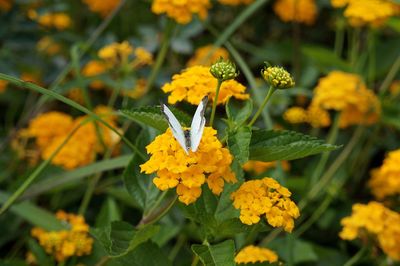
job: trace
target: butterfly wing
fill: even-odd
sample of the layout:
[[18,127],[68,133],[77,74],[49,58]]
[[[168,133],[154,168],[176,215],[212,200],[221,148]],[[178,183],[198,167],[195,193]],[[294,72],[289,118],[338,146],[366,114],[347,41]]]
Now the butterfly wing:
[[183,130],[178,120],[174,115],[170,109],[164,104],[161,105],[162,111],[162,112],[165,116],[170,128],[172,131],[173,135],[178,142],[188,155],[188,151],[189,147],[187,147],[185,139],[185,135]]
[[191,141],[191,149],[193,152],[197,151],[199,145],[202,137],[206,121],[204,115],[206,108],[208,100],[208,96],[205,96],[201,101],[199,105],[196,110],[195,114],[192,120],[190,133]]

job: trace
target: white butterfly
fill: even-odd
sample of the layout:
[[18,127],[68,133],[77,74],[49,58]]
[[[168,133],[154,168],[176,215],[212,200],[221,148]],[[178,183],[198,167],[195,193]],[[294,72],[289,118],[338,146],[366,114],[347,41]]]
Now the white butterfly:
[[185,150],[186,154],[189,154],[190,149],[194,152],[196,152],[200,143],[204,129],[206,121],[204,115],[206,108],[208,100],[208,96],[205,96],[201,101],[193,117],[190,130],[184,130],[177,119],[169,108],[164,104],[162,104],[162,111],[166,118],[168,122],[169,126],[172,131],[173,135],[180,145]]

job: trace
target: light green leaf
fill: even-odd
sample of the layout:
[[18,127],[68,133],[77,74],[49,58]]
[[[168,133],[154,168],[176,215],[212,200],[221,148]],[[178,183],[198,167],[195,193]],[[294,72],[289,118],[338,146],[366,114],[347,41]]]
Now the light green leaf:
[[249,118],[252,113],[253,107],[253,103],[251,99],[250,99],[246,101],[245,102],[243,107],[239,109],[235,106],[234,101],[231,97],[226,105],[226,111],[228,118],[229,119],[235,122],[237,125],[241,125]]
[[[161,112],[161,108],[157,106],[144,106],[146,107],[141,107],[130,109],[122,110],[118,111],[125,117],[135,122],[149,126],[158,130],[161,132],[165,131],[168,127],[168,123],[164,116]],[[180,111],[175,108],[169,107],[179,121],[182,126],[188,126],[191,122],[191,118],[186,114]]]
[[323,47],[312,45],[305,45],[301,47],[302,53],[309,59],[315,63],[319,67],[321,71],[325,72],[329,71],[333,69],[339,69],[345,71],[350,71],[350,67],[347,62],[338,57],[332,50]]
[[245,126],[237,129],[233,132],[228,132],[228,138],[227,142],[228,142],[229,149],[235,158],[241,165],[247,162],[249,157],[249,147],[251,139],[251,133],[252,135],[251,127]]
[[263,161],[288,160],[293,160],[327,151],[331,151],[340,148],[339,146],[327,144],[323,141],[311,136],[292,131],[282,130],[278,131],[270,130],[253,130],[250,146],[250,159],[253,160]]
[[196,255],[200,257],[201,262],[206,266],[234,266],[235,264],[234,260],[235,248],[233,240],[227,240],[223,242],[215,245],[192,245],[192,250]]

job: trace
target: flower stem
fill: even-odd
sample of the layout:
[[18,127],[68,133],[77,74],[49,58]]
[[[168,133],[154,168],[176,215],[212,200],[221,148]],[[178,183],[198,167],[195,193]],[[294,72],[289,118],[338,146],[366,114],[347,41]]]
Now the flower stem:
[[367,250],[367,246],[365,244],[359,251],[344,264],[344,266],[351,266],[356,264],[365,254]]
[[145,92],[148,92],[151,88],[154,82],[165,59],[170,43],[173,30],[175,26],[176,25],[174,21],[168,19],[167,23],[166,28],[165,28],[160,50],[157,56],[155,64],[150,74],[146,87]]
[[212,127],[215,115],[217,103],[218,102],[218,98],[220,89],[221,86],[223,81],[219,79],[217,84],[215,97],[213,103],[211,115],[210,122],[210,126]]
[[252,126],[255,122],[262,112],[262,111],[268,102],[273,93],[276,91],[276,88],[270,86],[268,93],[265,98],[263,102],[260,106],[258,110],[248,125],[248,126]]

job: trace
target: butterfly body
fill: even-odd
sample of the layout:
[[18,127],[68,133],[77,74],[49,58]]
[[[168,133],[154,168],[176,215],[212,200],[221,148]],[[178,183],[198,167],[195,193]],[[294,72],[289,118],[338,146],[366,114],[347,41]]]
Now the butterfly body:
[[175,116],[169,108],[164,104],[161,105],[162,111],[166,118],[173,135],[185,152],[189,155],[189,151],[196,152],[200,143],[204,129],[205,125],[205,119],[204,114],[208,100],[206,95],[201,101],[199,105],[196,110],[194,117],[193,117],[190,130],[186,129],[184,130]]

